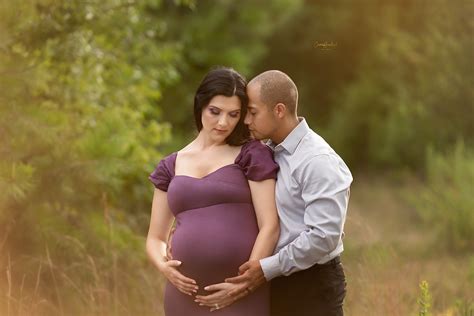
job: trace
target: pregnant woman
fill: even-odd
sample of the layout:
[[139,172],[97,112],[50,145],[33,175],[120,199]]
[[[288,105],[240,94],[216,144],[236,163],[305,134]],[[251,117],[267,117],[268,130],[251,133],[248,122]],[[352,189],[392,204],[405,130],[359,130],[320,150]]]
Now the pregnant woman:
[[[212,294],[204,289],[207,285],[223,282],[225,278],[235,276],[240,265],[250,259],[258,259],[271,255],[279,236],[279,225],[275,202],[275,180],[278,167],[272,157],[271,150],[257,140],[249,140],[249,132],[243,121],[247,111],[246,81],[241,75],[229,68],[219,68],[209,72],[198,87],[194,100],[194,115],[199,134],[192,142],[179,151],[171,154],[161,160],[149,178],[155,187],[150,225],[146,244],[148,256],[168,280],[165,290],[164,305],[165,316],[194,316],[211,315],[210,309],[195,302],[195,296]],[[269,316],[269,287],[262,286],[242,299],[224,309],[214,306],[212,315],[233,316]],[[166,245],[174,217],[176,221],[176,228],[171,243],[173,259],[166,258]],[[229,284],[229,291],[240,285]]]

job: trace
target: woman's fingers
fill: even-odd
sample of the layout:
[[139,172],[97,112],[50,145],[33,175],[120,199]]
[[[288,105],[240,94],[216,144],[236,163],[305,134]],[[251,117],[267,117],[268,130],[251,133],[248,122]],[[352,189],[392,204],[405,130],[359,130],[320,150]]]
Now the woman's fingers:
[[177,279],[173,279],[169,281],[179,290],[184,293],[188,295],[192,295],[192,294],[197,292],[197,287],[196,285],[192,285],[188,283],[185,283]]
[[237,301],[246,296],[249,292],[245,291],[243,291],[238,295],[233,297],[229,297],[225,300],[219,302],[218,304],[219,308],[217,308],[216,309],[215,304],[208,304],[207,306],[211,307],[210,311],[212,312],[226,307],[232,304]]
[[224,282],[225,283],[221,283],[210,285],[205,287],[204,290],[211,292],[217,291],[224,290],[229,288],[229,284]]
[[213,293],[208,295],[197,295],[196,298],[195,302],[202,303],[205,305],[213,305],[217,303],[220,305],[225,301],[229,300],[228,294],[229,284],[225,283],[220,283],[222,284],[217,284],[209,286],[206,286],[204,289],[207,291],[212,291],[210,292],[217,291]]
[[243,274],[235,277],[225,279],[225,282],[230,283],[241,283],[247,281],[248,279],[247,275]]
[[177,270],[179,280],[185,283],[195,285],[197,284],[195,280],[192,279],[185,276],[179,272]]
[[206,305],[212,305],[216,303],[219,303],[221,300],[226,298],[226,295],[221,293],[217,293],[213,294],[205,296],[196,296],[195,302],[200,303]]
[[175,260],[170,260],[165,263],[165,264],[172,267],[177,267],[181,265],[182,263],[181,261]]
[[212,307],[210,306],[211,307],[210,312],[212,312],[218,310],[219,310],[228,306],[232,304],[232,302],[222,305],[219,305],[219,308],[216,308],[215,305],[212,305]]
[[[197,295],[195,301],[201,306],[205,306],[210,307],[210,311],[214,311],[228,306],[232,304],[236,301],[244,297],[250,293],[243,285],[238,286],[230,283],[223,283],[210,286],[206,286],[205,289],[209,291],[218,291],[208,295]],[[234,292],[235,291],[239,293],[235,295],[229,295],[229,292]],[[218,308],[215,308],[217,304]]]
[[192,282],[189,281],[180,274],[178,273],[180,272],[176,272],[175,277],[175,285],[176,285],[183,289],[183,290],[196,293],[198,289],[198,287],[195,283],[195,281],[191,280]]
[[232,296],[237,297],[239,297],[243,294],[245,296],[249,290],[248,289],[246,286],[246,284],[242,284],[241,286],[236,287],[228,292],[228,295],[232,297]]
[[176,269],[183,263],[177,260],[170,260],[165,263],[168,268],[167,276],[169,281],[179,290],[184,293],[191,296],[193,292],[196,293],[198,289],[196,281],[190,278],[186,277]]
[[175,271],[175,276],[177,280],[182,286],[190,289],[191,290],[198,290],[198,287],[195,281],[191,279],[186,277],[177,271]]
[[175,286],[178,290],[184,294],[191,296],[192,296],[192,292],[190,291],[188,291],[175,284]]
[[187,294],[192,295],[192,293],[194,293],[198,291],[194,288],[188,285],[178,281],[179,282],[174,283],[175,286],[183,291],[185,291]]
[[195,292],[196,293],[198,289],[198,286],[193,284],[187,283],[180,280],[178,280],[179,285],[183,288],[189,291]]
[[196,285],[197,284],[195,280],[192,279],[185,276],[179,272],[176,268],[180,266],[182,263],[181,261],[175,260],[171,260],[165,263],[170,267],[174,268],[174,275],[182,282]]
[[216,305],[217,304],[222,307],[225,306],[230,305],[233,301],[234,300],[228,297],[215,297],[211,299],[201,300],[197,300],[196,298],[195,302],[199,303],[201,306],[205,306],[212,307]]

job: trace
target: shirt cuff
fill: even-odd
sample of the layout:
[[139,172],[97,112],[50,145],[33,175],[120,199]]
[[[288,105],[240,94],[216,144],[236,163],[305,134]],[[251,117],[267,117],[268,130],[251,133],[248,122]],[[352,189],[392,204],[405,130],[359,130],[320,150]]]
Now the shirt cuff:
[[260,264],[266,280],[269,281],[274,278],[281,275],[282,274],[281,272],[279,258],[279,253],[275,254],[275,255],[261,259],[260,260]]

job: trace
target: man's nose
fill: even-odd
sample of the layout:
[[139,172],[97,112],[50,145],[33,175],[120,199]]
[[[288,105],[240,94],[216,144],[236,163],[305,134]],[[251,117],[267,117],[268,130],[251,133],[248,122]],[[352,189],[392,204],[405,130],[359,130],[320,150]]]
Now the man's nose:
[[251,122],[251,117],[249,112],[248,111],[244,119],[244,124],[249,125]]

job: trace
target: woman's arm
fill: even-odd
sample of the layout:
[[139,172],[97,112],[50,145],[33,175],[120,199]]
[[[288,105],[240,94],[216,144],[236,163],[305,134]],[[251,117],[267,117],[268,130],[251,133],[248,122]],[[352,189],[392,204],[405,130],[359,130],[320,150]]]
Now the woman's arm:
[[153,263],[177,289],[186,294],[192,295],[192,292],[197,292],[198,288],[195,281],[182,275],[176,268],[182,263],[176,260],[167,260],[166,247],[169,232],[173,222],[173,215],[169,207],[167,200],[167,193],[158,189],[155,189],[153,199],[151,216],[149,229],[146,242],[146,248],[147,254]]
[[279,222],[276,205],[275,192],[276,179],[268,179],[266,180],[257,182],[249,180],[250,190],[259,228],[259,233],[256,240],[249,260],[257,260],[272,255],[275,247],[278,240],[280,231]]

